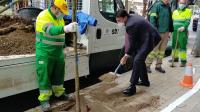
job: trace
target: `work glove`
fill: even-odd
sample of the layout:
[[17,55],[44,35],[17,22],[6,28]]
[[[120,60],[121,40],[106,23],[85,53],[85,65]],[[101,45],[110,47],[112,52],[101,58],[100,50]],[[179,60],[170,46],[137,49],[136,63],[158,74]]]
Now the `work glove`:
[[183,27],[182,27],[178,28],[179,33],[180,32],[182,32],[186,29]]
[[169,33],[168,38],[171,38],[172,37],[172,33]]
[[64,26],[64,32],[67,33],[72,32],[76,32],[78,28],[78,23],[77,22],[73,22],[69,24]]

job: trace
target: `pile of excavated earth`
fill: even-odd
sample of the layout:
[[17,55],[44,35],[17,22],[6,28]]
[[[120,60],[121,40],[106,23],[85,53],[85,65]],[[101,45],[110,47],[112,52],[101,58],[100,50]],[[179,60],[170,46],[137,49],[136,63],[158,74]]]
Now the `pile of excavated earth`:
[[0,16],[0,56],[17,55],[31,54],[35,53],[35,33],[33,24],[24,20],[20,18],[15,16],[11,16],[3,15],[4,16]]

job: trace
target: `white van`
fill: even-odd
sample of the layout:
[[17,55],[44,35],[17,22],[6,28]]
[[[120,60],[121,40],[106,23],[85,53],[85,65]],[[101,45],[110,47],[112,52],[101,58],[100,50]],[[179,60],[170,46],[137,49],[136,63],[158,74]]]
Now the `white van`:
[[[83,35],[79,35],[79,42],[85,45],[87,49],[79,49],[79,70],[80,76],[86,76],[90,74],[94,74],[103,71],[109,71],[114,69],[119,63],[119,55],[122,47],[124,43],[124,30],[120,29],[117,24],[115,18],[115,13],[118,8],[124,8],[123,3],[119,0],[79,0],[80,3],[78,7],[82,11],[96,18],[98,22],[97,26],[89,26],[85,34]],[[36,73],[35,54],[30,55],[26,55],[6,56],[0,56],[0,98],[2,98],[17,94],[35,89],[37,89]],[[69,80],[74,78],[74,49],[70,47],[65,48],[66,58],[66,66],[65,81]],[[71,4],[72,0],[69,0],[69,4]]]

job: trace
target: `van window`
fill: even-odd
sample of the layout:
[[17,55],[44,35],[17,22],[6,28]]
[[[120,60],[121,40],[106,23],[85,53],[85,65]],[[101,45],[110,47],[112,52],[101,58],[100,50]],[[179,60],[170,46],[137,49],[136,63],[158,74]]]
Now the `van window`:
[[[78,0],[77,9],[78,11],[82,10],[82,0]],[[72,10],[72,0],[67,0],[69,9]]]
[[99,10],[103,17],[108,20],[114,22],[116,22],[115,15],[116,9],[117,9],[115,0],[99,0]]

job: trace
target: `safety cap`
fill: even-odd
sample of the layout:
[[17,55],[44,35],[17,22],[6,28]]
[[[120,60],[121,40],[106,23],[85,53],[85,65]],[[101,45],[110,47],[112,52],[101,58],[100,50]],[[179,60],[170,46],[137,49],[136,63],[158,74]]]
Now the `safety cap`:
[[68,15],[69,11],[68,9],[68,5],[66,0],[54,0],[54,5],[60,9],[62,13],[65,13],[63,14]]

